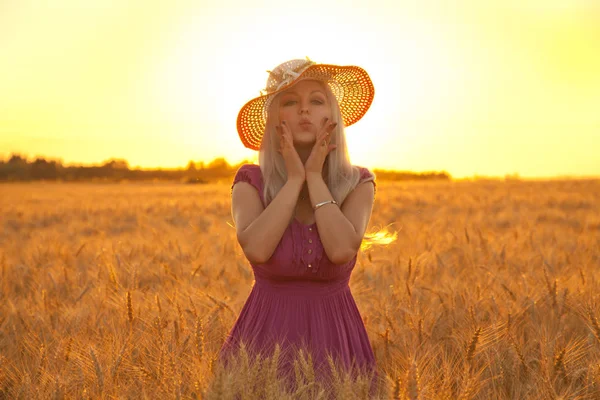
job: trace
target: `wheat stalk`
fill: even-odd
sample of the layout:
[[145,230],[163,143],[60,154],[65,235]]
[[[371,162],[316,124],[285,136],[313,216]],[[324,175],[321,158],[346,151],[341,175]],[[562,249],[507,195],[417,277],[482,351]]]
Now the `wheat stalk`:
[[277,374],[278,366],[281,350],[279,343],[275,344],[275,349],[267,366],[266,377],[267,382],[265,386],[266,396],[267,399],[277,399],[277,385],[278,381]]
[[98,386],[100,394],[102,394],[104,385],[104,377],[102,369],[100,364],[93,349],[91,348],[90,347],[90,352],[91,358],[93,362],[97,379]]
[[173,330],[174,338],[176,346],[179,346],[180,334],[179,329],[179,325],[177,320],[174,320],[173,323]]
[[109,278],[110,282],[114,285],[115,290],[118,290],[119,286],[119,285],[116,273],[114,269],[114,266],[109,261],[109,263],[107,266],[107,267],[109,271]]
[[150,371],[143,367],[137,367],[137,369],[141,374],[144,379],[148,381],[152,381],[155,380],[154,374]]
[[165,378],[171,383],[173,387],[172,390],[175,391],[175,397],[176,399],[180,399],[180,385],[178,385],[178,375],[179,375],[176,364],[175,365],[175,360],[172,354],[171,354],[169,358],[169,369],[170,375]]
[[566,313],[569,309],[568,299],[569,289],[565,287],[563,290],[562,302],[562,306],[560,311],[560,315],[562,315]]
[[512,336],[510,333],[509,338],[509,342],[512,346],[517,354],[518,357],[523,367],[527,368],[527,364],[526,364],[524,356],[521,350],[521,349],[516,341]]
[[582,268],[579,268],[579,271],[581,279],[583,286],[587,285],[586,284],[586,279],[584,271],[583,272]]
[[157,375],[157,379],[160,383],[164,380],[165,360],[165,353],[164,349],[161,349],[161,351],[159,361],[158,371]]
[[391,343],[389,336],[390,330],[387,326],[385,332],[381,333],[382,332],[378,332],[378,335],[384,339],[384,346],[386,358],[390,356],[390,341]]
[[465,386],[463,389],[459,398],[459,400],[468,400],[472,398],[474,390],[475,390],[475,382],[476,378],[470,372],[467,377]]
[[418,368],[414,359],[411,363],[407,376],[407,388],[408,396],[410,400],[416,400],[419,398],[420,390],[420,378]]
[[402,383],[401,376],[397,375],[395,381],[394,379],[393,396],[393,400],[402,400],[401,394]]
[[198,317],[198,313],[195,306],[193,301],[190,295],[189,299],[190,301],[191,311],[194,316],[195,319],[199,318]]
[[112,368],[111,378],[114,380],[115,377],[119,367],[122,361],[123,355],[125,351],[127,343],[126,341],[122,346],[118,356],[117,357]]
[[179,325],[182,330],[185,330],[184,320],[183,315],[179,302],[176,302],[176,306],[178,315]]
[[546,266],[544,266],[543,270],[548,292],[550,297],[552,300],[553,307],[557,305],[557,280],[555,279],[552,285],[550,282],[550,280]]
[[501,283],[502,288],[508,293],[513,301],[516,301],[516,296],[514,292],[503,283]]
[[217,357],[215,356],[211,356],[209,359],[209,370],[211,374],[213,374],[216,368],[217,362]]
[[48,310],[47,291],[44,289],[43,288],[41,292],[42,298],[42,303],[46,312],[48,311]]
[[155,295],[156,306],[157,304],[157,309],[160,315],[161,313],[162,315],[162,309],[160,299],[158,294]]
[[195,337],[196,347],[198,352],[198,356],[200,360],[202,360],[204,356],[205,352],[205,347],[204,332],[203,323],[201,318],[197,318],[196,322],[195,333]]
[[131,275],[131,279],[130,286],[132,290],[136,289],[138,286],[138,268],[136,267],[134,267]]
[[69,360],[73,339],[74,338],[70,337],[67,343],[65,350],[64,356],[65,362],[68,362]]
[[130,326],[132,326],[133,322],[133,312],[131,295],[130,291],[127,291],[126,296],[126,301],[127,315]]
[[163,327],[163,323],[161,318],[159,314],[158,316],[155,317],[153,321],[154,326],[158,334],[158,337],[162,342],[163,338],[163,333],[162,331]]
[[467,350],[466,361],[470,364],[473,359],[476,349],[477,344],[481,333],[482,329],[481,327],[478,327],[475,331],[468,345]]
[[342,382],[336,366],[331,354],[327,354],[327,360],[329,367],[331,373],[333,378],[333,387],[337,393],[338,390],[339,392],[339,388]]
[[475,313],[473,304],[472,306],[471,304],[469,307],[469,313],[471,320],[475,323],[477,322]]
[[554,358],[554,362],[553,366],[556,373],[561,374],[566,377],[566,369],[564,363],[565,356],[566,352],[566,347],[563,347]]
[[63,265],[63,270],[64,284],[66,289],[70,288],[70,281],[68,271],[66,265]]
[[600,342],[600,326],[596,318],[592,308],[590,307],[588,311],[588,316],[591,324],[593,328],[593,332],[598,341]]
[[47,351],[46,347],[43,342],[42,344],[41,342],[39,350],[40,359],[39,364],[36,375],[36,379],[40,379],[44,370],[46,366],[47,358]]
[[407,293],[410,300],[412,296],[412,293],[410,283],[410,279],[412,271],[412,259],[409,257],[408,267],[406,279],[406,284],[405,282]]
[[294,369],[294,373],[296,385],[299,388],[303,387],[305,383],[305,381],[301,373],[301,368],[298,359],[294,359],[293,363]]
[[78,249],[75,254],[74,257],[77,258],[80,253],[86,245],[86,243],[83,243]]
[[315,376],[314,367],[312,361],[312,357],[310,353],[311,352],[307,352],[307,357],[305,357],[304,352],[301,348],[299,351],[299,358],[302,371],[306,379],[308,384],[312,384],[315,383]]

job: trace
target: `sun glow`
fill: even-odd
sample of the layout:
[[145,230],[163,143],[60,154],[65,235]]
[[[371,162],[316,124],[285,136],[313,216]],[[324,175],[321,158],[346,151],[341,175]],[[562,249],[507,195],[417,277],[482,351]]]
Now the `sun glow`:
[[283,3],[259,0],[250,7],[234,0],[216,3],[175,0],[168,6],[134,0],[120,6],[105,7],[100,0],[61,0],[61,11],[27,2],[11,1],[0,17],[0,54],[3,60],[0,79],[0,153],[16,152],[62,158],[65,162],[95,163],[112,157],[126,158],[132,166],[184,167],[188,160],[208,161],[221,156],[232,162],[256,158],[256,153],[243,147],[236,132],[236,118],[241,106],[264,90],[268,71],[286,60],[308,57],[315,62],[362,66],[369,74],[375,86],[375,99],[366,116],[346,131],[352,162],[369,167],[420,171],[445,170],[455,177],[479,174],[500,176],[517,172],[522,176],[600,175],[600,166],[593,148],[598,148],[600,88],[600,8],[593,2],[479,2],[464,0],[452,5],[375,0],[367,7],[348,7],[336,0],[310,1],[292,9]]

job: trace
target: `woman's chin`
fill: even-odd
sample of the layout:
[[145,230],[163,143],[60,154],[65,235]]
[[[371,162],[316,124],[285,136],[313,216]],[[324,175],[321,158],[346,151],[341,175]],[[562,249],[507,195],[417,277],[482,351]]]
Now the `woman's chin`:
[[306,132],[301,132],[294,136],[294,144],[300,146],[306,147],[309,146],[313,146],[316,140],[316,136],[315,134],[311,132],[305,131]]

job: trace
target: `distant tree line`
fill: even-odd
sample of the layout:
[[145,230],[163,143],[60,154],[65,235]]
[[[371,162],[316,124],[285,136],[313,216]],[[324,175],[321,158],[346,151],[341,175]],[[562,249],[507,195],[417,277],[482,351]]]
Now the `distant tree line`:
[[239,166],[250,161],[243,161],[236,165],[231,165],[223,158],[218,158],[209,163],[189,161],[187,168],[169,169],[130,169],[127,160],[112,158],[97,166],[87,166],[83,165],[71,166],[64,166],[60,160],[48,160],[44,158],[38,157],[31,161],[18,154],[12,154],[8,160],[0,160],[0,181],[32,181],[36,180],[55,181],[176,181],[187,183],[205,183],[232,178]]
[[[12,154],[8,160],[0,160],[0,182],[33,181],[41,180],[48,181],[176,181],[184,183],[205,183],[232,179],[239,166],[251,162],[246,160],[231,166],[223,157],[217,158],[209,163],[189,161],[186,168],[170,169],[130,169],[127,160],[113,158],[104,162],[99,166],[64,166],[60,160],[48,160],[39,156],[31,161],[18,154]],[[374,169],[377,179],[386,180],[427,180],[440,179],[449,180],[450,176],[446,172],[438,173],[419,173],[380,170]]]
[[387,170],[375,169],[373,170],[378,180],[389,180],[393,181],[404,180],[451,180],[451,175],[445,171],[439,172],[427,172],[417,173],[409,171],[403,171]]

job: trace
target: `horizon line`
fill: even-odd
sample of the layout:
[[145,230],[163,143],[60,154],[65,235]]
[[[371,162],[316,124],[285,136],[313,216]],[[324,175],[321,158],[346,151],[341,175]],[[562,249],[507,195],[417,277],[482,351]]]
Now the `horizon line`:
[[[157,170],[186,170],[190,162],[197,164],[203,163],[206,167],[217,160],[224,160],[229,167],[239,165],[243,162],[255,163],[253,160],[245,158],[235,162],[230,161],[226,156],[218,156],[214,157],[210,160],[188,160],[186,165],[182,165],[173,167],[153,166],[149,167],[143,167],[139,165],[130,165],[130,163],[126,158],[114,157],[110,157],[100,162],[85,163],[83,162],[66,162],[60,157],[55,157],[40,155],[31,156],[18,152],[8,152],[5,154],[0,153],[0,162],[7,162],[14,156],[18,156],[23,159],[28,163],[35,161],[37,159],[43,159],[49,162],[57,162],[66,167],[95,167],[104,165],[112,161],[126,161],[128,169],[148,171]],[[516,171],[499,175],[494,175],[480,174],[475,172],[470,175],[464,175],[461,177],[456,177],[446,170],[430,170],[418,171],[407,169],[388,168],[372,166],[373,171],[377,170],[381,172],[422,174],[437,173],[437,174],[444,173],[450,176],[451,180],[486,178],[515,179],[528,180],[545,179],[549,179],[553,180],[558,179],[600,179],[600,175],[572,174],[562,174],[543,176],[523,176],[520,172]]]

